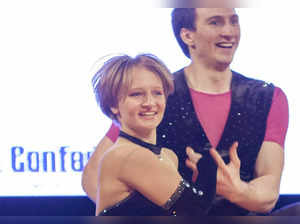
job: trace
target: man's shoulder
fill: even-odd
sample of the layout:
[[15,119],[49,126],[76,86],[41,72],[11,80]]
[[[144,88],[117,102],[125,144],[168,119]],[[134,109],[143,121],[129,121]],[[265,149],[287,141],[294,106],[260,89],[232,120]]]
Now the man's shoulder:
[[175,84],[179,81],[179,79],[185,78],[184,77],[184,68],[182,68],[172,73]]
[[184,68],[180,68],[180,69],[172,73],[174,77],[175,76],[176,77],[177,76],[184,73]]
[[186,81],[184,72],[184,68],[183,68],[179,70],[173,73],[172,72],[174,83],[175,89],[174,93],[169,96],[168,101],[175,98],[176,99],[177,97],[181,97],[185,98],[188,97],[188,87]]
[[232,69],[233,78],[232,82],[235,83],[239,84],[237,85],[245,84],[251,87],[256,87],[254,88],[260,87],[264,87],[261,89],[274,89],[274,85],[270,82],[269,82],[262,80],[254,78],[252,78],[248,76],[242,74],[233,70]]

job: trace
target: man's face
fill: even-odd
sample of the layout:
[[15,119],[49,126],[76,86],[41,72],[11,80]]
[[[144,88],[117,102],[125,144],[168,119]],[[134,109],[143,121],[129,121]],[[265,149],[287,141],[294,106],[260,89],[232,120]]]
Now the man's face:
[[213,66],[217,65],[228,66],[232,62],[233,56],[238,46],[240,38],[240,27],[238,17],[234,9],[230,8],[197,8],[196,13],[195,26],[196,30],[191,32],[193,40],[192,50],[197,59],[196,60],[200,59],[201,62],[209,66]]

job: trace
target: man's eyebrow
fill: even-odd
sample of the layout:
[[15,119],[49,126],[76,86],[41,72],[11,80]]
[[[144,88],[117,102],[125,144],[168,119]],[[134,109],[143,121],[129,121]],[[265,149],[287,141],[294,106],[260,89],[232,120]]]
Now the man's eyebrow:
[[220,19],[225,16],[221,16],[215,15],[217,16],[212,16],[206,19],[206,21],[212,20],[215,19]]
[[225,17],[236,18],[238,18],[238,14],[232,14],[228,16],[227,15],[225,16],[221,15],[223,16],[220,15],[212,16],[206,19],[206,21],[208,21],[214,19],[221,19]]

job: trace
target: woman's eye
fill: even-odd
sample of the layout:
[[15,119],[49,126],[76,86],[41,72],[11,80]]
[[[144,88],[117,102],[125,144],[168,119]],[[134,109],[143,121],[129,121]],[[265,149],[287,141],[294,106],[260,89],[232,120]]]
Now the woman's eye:
[[163,95],[163,92],[161,91],[155,91],[155,93],[154,91],[155,95]]
[[129,96],[136,97],[134,96],[139,96],[143,93],[137,92],[132,92],[134,93],[130,93]]

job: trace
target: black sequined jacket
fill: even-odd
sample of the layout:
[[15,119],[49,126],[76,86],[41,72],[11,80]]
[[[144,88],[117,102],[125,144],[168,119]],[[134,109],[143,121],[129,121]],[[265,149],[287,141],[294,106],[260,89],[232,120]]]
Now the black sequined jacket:
[[[231,145],[237,140],[239,144],[238,149],[238,155],[241,161],[241,166],[240,173],[241,179],[248,182],[254,178],[254,169],[257,156],[265,136],[267,118],[271,106],[274,89],[274,86],[263,81],[248,78],[236,72],[232,71],[231,92],[231,106],[226,124],[220,140],[216,148],[227,164],[229,161],[228,151]],[[157,130],[157,141],[160,145],[171,149],[177,154],[179,161],[179,171],[185,179],[190,180],[192,173],[185,165],[186,156],[185,147],[190,146],[196,151],[206,156],[211,145],[197,117],[184,74],[184,69],[174,73],[175,91],[168,99],[167,105],[164,117]],[[211,215],[244,215],[248,212],[224,199],[216,199],[215,205],[211,210]]]

